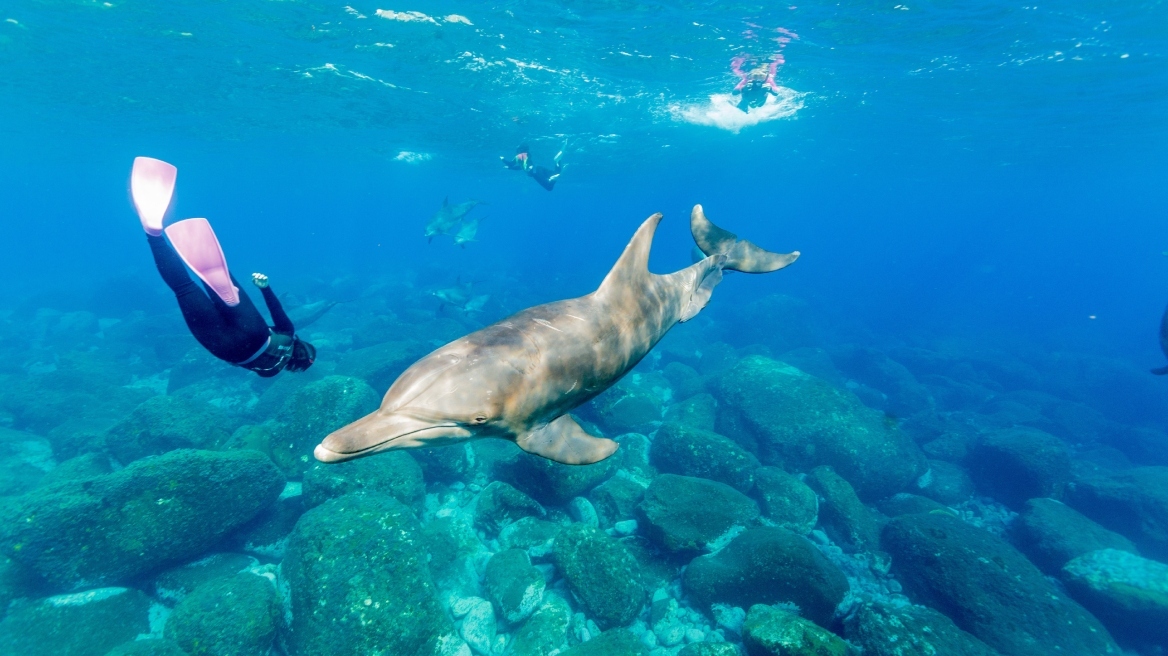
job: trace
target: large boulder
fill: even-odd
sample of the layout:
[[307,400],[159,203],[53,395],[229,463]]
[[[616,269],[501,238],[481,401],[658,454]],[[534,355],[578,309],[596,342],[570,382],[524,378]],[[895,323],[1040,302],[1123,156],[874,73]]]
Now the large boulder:
[[480,492],[476,500],[474,521],[475,527],[491,535],[524,517],[542,518],[546,516],[546,511],[541,504],[512,486],[502,481],[493,481]]
[[1027,501],[1020,515],[1010,526],[1010,537],[1013,543],[1041,569],[1049,575],[1056,577],[1067,562],[1086,553],[1103,549],[1117,549],[1137,554],[1135,546],[1126,538],[1105,528],[1063,503],[1047,498],[1038,498]]
[[1013,428],[984,434],[966,460],[974,481],[981,491],[1015,509],[1021,508],[1028,499],[1039,497],[1060,498],[1071,477],[1071,464],[1068,447],[1057,437],[1035,429]]
[[829,537],[847,551],[852,552],[874,551],[879,548],[880,532],[883,526],[883,518],[862,503],[850,484],[829,467],[821,466],[811,470],[806,479],[808,486],[817,493],[820,499],[819,518]]
[[1127,551],[1104,549],[1077,556],[1062,568],[1062,577],[1071,595],[1107,625],[1123,642],[1139,646],[1168,645],[1168,565],[1140,557]]
[[[699,393],[687,398],[683,401],[670,407],[665,416],[665,422],[681,424],[708,431],[713,431],[716,424],[717,401],[713,396],[707,393]],[[677,388],[677,383],[671,380],[670,384]]]
[[848,639],[862,648],[866,656],[998,656],[998,652],[970,634],[960,629],[948,617],[937,611],[924,606],[905,606],[870,602],[862,605],[849,615],[845,623],[846,635]]
[[1117,532],[1132,540],[1143,555],[1163,561],[1168,561],[1168,467],[1141,467],[1109,475],[1090,476],[1079,480],[1068,492],[1066,501],[1069,505],[1105,527]]
[[137,635],[150,632],[149,617],[151,600],[139,590],[120,588],[101,588],[39,600],[15,602],[0,626],[0,653],[15,656],[104,656],[107,652],[120,644],[134,639]]
[[167,396],[155,396],[145,401],[131,412],[124,420],[110,428],[105,437],[105,445],[110,455],[121,463],[126,464],[148,455],[157,455],[177,449],[188,448],[213,450],[223,446],[231,435],[233,426],[225,413],[209,403],[192,401],[181,397]]
[[368,384],[357,378],[333,375],[310,383],[297,390],[288,398],[272,421],[271,455],[274,462],[290,477],[298,478],[313,464],[312,451],[330,433],[377,409],[380,397]]
[[728,485],[706,479],[668,474],[655,478],[645,492],[639,510],[646,536],[671,553],[694,554],[714,549],[713,545],[735,527],[741,528],[755,524],[759,517],[759,509],[753,500]]
[[611,476],[616,469],[616,458],[611,457],[596,463],[585,465],[567,465],[523,452],[517,452],[497,466],[499,477],[542,503],[553,505],[563,505],[575,497],[584,496],[593,488]]
[[543,656],[556,652],[563,653],[568,648],[568,635],[572,619],[572,610],[563,598],[549,592],[545,594],[541,605],[514,633],[509,647],[511,656]]
[[168,605],[174,605],[182,601],[197,588],[208,583],[233,576],[239,573],[257,566],[260,562],[255,558],[247,555],[234,553],[216,553],[186,564],[163,571],[154,578],[152,587],[155,597]]
[[669,401],[672,393],[668,382],[662,375],[655,372],[646,373],[634,372],[624,378],[593,401],[590,407],[598,423],[613,434],[631,432],[650,433],[661,423],[664,413],[665,403]]
[[816,525],[818,518],[818,500],[814,491],[805,483],[798,478],[778,468],[772,467],[760,467],[755,473],[755,487],[753,494],[759,503],[763,516],[777,525],[803,535],[808,534]]
[[787,469],[808,470],[819,465],[830,465],[854,486],[861,498],[876,499],[902,490],[926,471],[924,456],[916,445],[880,413],[864,406],[852,393],[838,389],[785,363],[758,356],[750,356],[716,379],[714,386],[722,402],[737,409],[746,425],[758,440],[761,461]]
[[171,640],[152,638],[122,643],[105,654],[105,656],[187,656],[189,655]]
[[303,514],[291,537],[281,567],[287,585],[292,618],[288,643],[290,656],[335,656],[368,653],[434,655],[456,654],[455,646],[462,644],[436,597],[436,591],[426,564],[428,555],[420,539],[420,528],[411,510],[392,497],[372,493],[335,498]]
[[727,484],[742,492],[747,492],[754,486],[754,471],[759,465],[757,458],[730,439],[712,431],[678,423],[665,423],[658,431],[652,443],[651,462],[660,472],[708,479]]
[[314,507],[330,499],[356,492],[375,492],[389,495],[410,506],[419,507],[425,494],[425,487],[421,469],[408,452],[401,451],[391,451],[368,457],[334,464],[316,463],[304,473],[303,492],[306,508]]
[[956,464],[941,460],[927,460],[928,469],[916,482],[917,493],[946,505],[955,505],[970,500],[975,490],[975,486],[968,473],[964,468]]
[[602,629],[626,625],[638,616],[644,603],[645,593],[639,573],[639,566],[633,554],[621,543],[609,537],[597,529],[579,524],[574,524],[560,532],[555,540],[554,549],[555,562],[573,594],[580,602],[584,610]]
[[167,564],[181,562],[203,553],[233,529],[243,524],[273,502],[284,488],[284,478],[267,457],[252,451],[220,452],[177,450],[160,456],[138,460],[119,472],[36,490],[15,500],[7,510],[0,547],[14,560],[43,579],[49,589],[65,591],[81,586],[127,581]]
[[746,530],[735,538],[721,551],[693,559],[683,575],[683,586],[697,603],[707,608],[716,603],[746,608],[756,604],[793,604],[799,608],[801,615],[822,626],[828,625],[850,585],[842,571],[830,561],[807,539],[788,530],[776,527],[760,527]]
[[541,603],[546,585],[546,581],[542,573],[532,565],[529,557],[525,551],[517,549],[509,549],[495,554],[487,563],[484,574],[484,583],[487,594],[501,617],[509,623],[516,624],[528,618]]
[[743,625],[743,641],[747,656],[849,656],[851,649],[841,638],[790,611],[777,607],[758,604],[750,607]]
[[892,558],[893,571],[913,601],[936,609],[948,615],[961,628],[1009,656],[1056,651],[1067,656],[1097,656],[1120,653],[1118,648],[1100,623],[1078,605],[1068,599],[1021,554],[1007,543],[987,531],[974,527],[947,513],[907,514],[891,520],[884,530],[882,544]]
[[589,498],[597,513],[601,528],[611,528],[616,522],[634,519],[637,507],[644,495],[647,485],[621,470],[614,476],[592,490],[589,494]]
[[178,604],[166,622],[165,635],[191,656],[268,656],[272,649],[282,618],[281,601],[272,582],[265,578],[249,573],[241,573],[211,581],[198,587]]
[[831,354],[832,362],[841,372],[882,393],[885,401],[877,407],[889,413],[901,417],[931,409],[933,405],[933,400],[926,387],[919,382],[905,366],[890,358],[882,352],[868,347],[852,345],[833,350]]
[[560,656],[648,656],[649,649],[630,630],[619,628],[603,632],[586,642],[580,644],[560,653]]

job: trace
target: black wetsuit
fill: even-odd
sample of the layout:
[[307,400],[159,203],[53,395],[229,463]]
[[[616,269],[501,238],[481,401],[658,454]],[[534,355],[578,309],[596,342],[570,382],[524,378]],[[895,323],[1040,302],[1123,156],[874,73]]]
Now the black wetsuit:
[[542,166],[534,166],[530,164],[530,158],[521,159],[517,156],[509,160],[503,158],[504,165],[510,170],[523,171],[536,181],[540,186],[549,191],[553,191],[556,181],[550,178],[554,175],[560,174],[562,170],[562,166],[557,160],[554,169],[549,169]]
[[239,304],[233,307],[229,306],[211,289],[204,290],[189,276],[181,259],[162,236],[147,236],[148,241],[157,267],[164,281],[174,293],[185,321],[196,340],[216,357],[251,370],[263,377],[274,376],[282,370],[290,354],[294,327],[271,288],[261,290],[274,324],[271,329],[238,282],[232,277],[232,282],[239,290]]
[[761,107],[766,103],[767,99],[771,92],[769,88],[763,83],[757,82],[752,82],[742,89],[741,96],[738,107],[741,111],[745,112],[752,108]]

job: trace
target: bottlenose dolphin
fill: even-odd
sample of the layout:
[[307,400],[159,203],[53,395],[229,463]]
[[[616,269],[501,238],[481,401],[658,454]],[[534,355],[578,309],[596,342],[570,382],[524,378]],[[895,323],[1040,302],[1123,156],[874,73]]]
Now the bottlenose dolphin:
[[513,440],[525,451],[565,464],[587,464],[605,459],[617,449],[617,442],[588,435],[567,412],[595,397],[628,373],[676,323],[689,320],[705,306],[725,269],[754,273],[772,272],[793,263],[800,253],[770,253],[710,223],[698,204],[690,215],[692,236],[707,258],[668,275],[651,274],[647,266],[653,235],[662,215],[654,214],[641,225],[597,290],[587,296],[535,306],[445,345],[410,366],[389,388],[380,409],[328,435],[314,451],[315,459],[328,463],[340,462],[392,449],[439,445],[490,436]]
[[299,306],[288,311],[289,317],[297,328],[301,329],[305,328],[314,323],[324,316],[327,312],[340,303],[341,301],[322,300]]
[[440,208],[426,225],[424,233],[429,242],[437,234],[447,234],[456,225],[476,206],[482,201],[472,200],[454,205],[449,205],[447,196]]
[[454,243],[464,248],[467,242],[475,241],[475,237],[482,218],[480,217],[463,223],[457,232],[454,236]]

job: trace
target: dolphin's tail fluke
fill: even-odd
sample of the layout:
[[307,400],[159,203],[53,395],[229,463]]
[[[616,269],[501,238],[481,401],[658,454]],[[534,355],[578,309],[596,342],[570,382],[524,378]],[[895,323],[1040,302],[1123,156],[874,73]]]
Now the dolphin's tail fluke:
[[726,256],[725,269],[749,273],[764,273],[779,270],[793,263],[800,255],[799,250],[784,254],[767,251],[748,241],[739,239],[736,235],[718,227],[707,219],[701,205],[695,205],[691,214],[691,232],[697,245],[707,257],[720,254]]

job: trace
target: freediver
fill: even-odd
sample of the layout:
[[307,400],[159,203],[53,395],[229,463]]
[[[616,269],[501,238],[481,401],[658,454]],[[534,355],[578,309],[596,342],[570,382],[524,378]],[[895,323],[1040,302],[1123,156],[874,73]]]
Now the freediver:
[[[261,292],[275,325],[269,327],[246,293],[242,293],[238,283],[229,271],[219,242],[206,219],[196,218],[179,221],[163,229],[163,220],[173,194],[177,168],[154,158],[138,157],[134,163],[131,181],[132,196],[159,273],[175,295],[184,318],[195,339],[216,357],[266,377],[274,376],[281,371],[302,372],[313,364],[316,354],[314,346],[296,336],[294,327],[271,288],[267,276],[260,273],[252,273],[252,281]],[[204,283],[205,291],[192,281],[184,267],[184,261]]]
[[527,144],[522,144],[516,149],[516,153],[510,160],[501,156],[500,158],[508,169],[525,172],[547,191],[552,191],[563,169],[560,160],[564,152],[560,150],[554,157],[554,169],[549,169],[545,167],[532,164]]
[[778,87],[775,81],[775,77],[778,67],[782,62],[782,56],[777,54],[767,63],[760,63],[747,73],[742,70],[742,65],[748,61],[748,57],[743,55],[734,58],[731,63],[731,70],[739,79],[739,81],[731,93],[741,97],[736,107],[746,114],[750,109],[764,106],[769,96],[778,96]]

